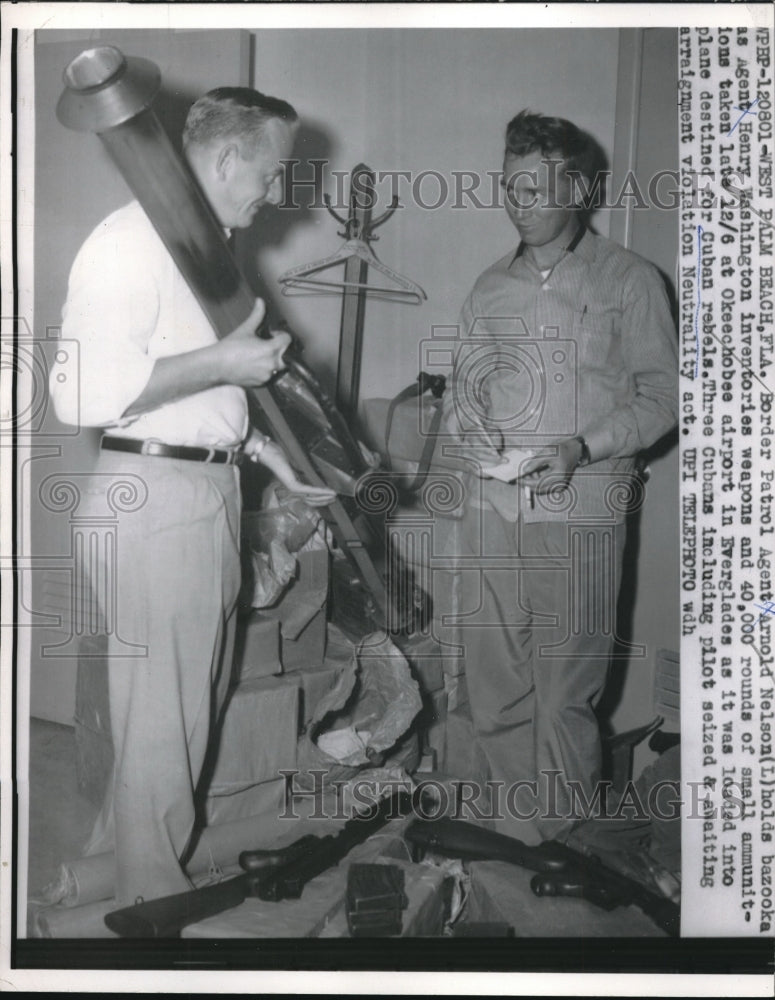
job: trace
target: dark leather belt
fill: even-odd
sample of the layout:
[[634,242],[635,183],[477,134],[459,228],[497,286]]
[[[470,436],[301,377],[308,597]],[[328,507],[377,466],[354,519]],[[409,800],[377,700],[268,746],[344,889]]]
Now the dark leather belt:
[[100,446],[102,450],[112,450],[152,456],[218,464],[240,464],[244,455],[240,449],[211,449],[203,447],[176,445],[169,445],[153,439],[144,440],[107,435],[102,436]]

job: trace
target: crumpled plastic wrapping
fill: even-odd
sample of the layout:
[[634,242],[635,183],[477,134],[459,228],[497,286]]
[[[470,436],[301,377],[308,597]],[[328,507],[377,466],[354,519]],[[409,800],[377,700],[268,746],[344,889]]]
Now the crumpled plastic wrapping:
[[422,706],[419,688],[403,655],[387,636],[376,633],[365,638],[355,650],[350,662],[339,669],[330,689],[320,699],[299,744],[298,765],[302,782],[313,771],[324,771],[324,784],[348,780],[367,767],[407,765],[417,752],[416,739],[403,740]]
[[242,518],[243,584],[241,604],[257,608],[270,607],[278,601],[296,575],[298,553],[327,550],[325,523],[318,512],[306,504],[300,497],[292,495],[283,486],[276,486],[266,492],[264,508],[259,511],[245,511]]

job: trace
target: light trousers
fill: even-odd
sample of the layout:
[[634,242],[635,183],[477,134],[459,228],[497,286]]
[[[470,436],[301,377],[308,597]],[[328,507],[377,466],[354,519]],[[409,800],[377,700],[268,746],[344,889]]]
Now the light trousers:
[[616,613],[625,531],[624,524],[511,523],[489,508],[468,507],[458,527],[457,606],[456,640],[463,645],[471,711],[476,736],[489,764],[493,791],[500,818],[496,828],[530,844],[568,835],[585,800],[591,802],[601,772],[601,742],[594,708],[604,688],[614,642]]
[[107,630],[107,661],[110,713],[115,760],[113,777],[86,852],[116,851],[116,899],[121,905],[187,890],[192,886],[179,862],[192,835],[195,818],[194,794],[207,750],[230,684],[236,606],[240,583],[239,541],[240,507],[238,476],[235,467],[160,458],[101,452],[89,500],[94,509],[105,510],[107,492],[124,481],[140,493],[140,502],[119,504],[114,551],[104,545],[85,568],[100,603],[102,626]]

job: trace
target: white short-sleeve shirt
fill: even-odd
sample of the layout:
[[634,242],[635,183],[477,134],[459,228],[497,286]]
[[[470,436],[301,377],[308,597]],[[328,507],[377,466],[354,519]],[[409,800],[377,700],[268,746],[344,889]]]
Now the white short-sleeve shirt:
[[216,343],[216,332],[139,203],[133,201],[110,215],[87,237],[72,266],[63,317],[62,336],[79,341],[79,391],[77,399],[62,390],[54,364],[49,388],[58,417],[65,423],[105,427],[113,434],[136,438],[152,438],[171,444],[223,447],[235,446],[245,437],[248,427],[247,404],[243,388],[225,385],[196,393],[130,418],[121,416],[145,388],[157,358],[183,353]]

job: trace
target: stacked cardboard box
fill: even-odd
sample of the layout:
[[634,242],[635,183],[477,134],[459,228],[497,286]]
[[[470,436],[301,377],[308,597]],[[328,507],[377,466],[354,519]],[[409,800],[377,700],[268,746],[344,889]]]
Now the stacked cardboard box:
[[236,685],[225,713],[216,762],[210,780],[206,814],[209,823],[228,821],[250,815],[260,816],[281,815],[285,802],[285,780],[281,772],[295,769],[298,735],[316,702],[330,685],[335,670],[325,669],[328,554],[326,550],[299,553],[297,577],[281,599],[271,608],[255,610],[242,622],[235,658]]
[[240,620],[235,653],[236,674],[241,679],[281,674],[297,670],[322,668],[326,646],[328,559],[327,550],[299,553],[297,576],[281,599],[273,607],[254,610]]
[[[235,684],[224,717],[217,750],[210,763],[210,788],[205,811],[210,823],[253,815],[275,814],[283,808],[284,782],[279,772],[296,768],[297,739],[306,731],[318,703],[336,682],[338,669],[351,660],[356,646],[327,619],[328,552],[300,553],[297,579],[275,607],[250,611],[239,623],[235,652]],[[448,771],[470,755],[470,729],[456,718],[449,734],[447,714],[465,701],[465,678],[460,674],[461,657],[450,657],[446,648],[430,636],[420,636],[401,644],[422,693],[424,707],[409,735],[421,747],[430,768]],[[100,803],[112,764],[112,756],[106,676],[95,649],[79,666],[77,709],[78,775],[82,790],[96,803]],[[458,776],[469,777],[470,768]]]
[[237,629],[237,635],[235,643],[235,674],[241,681],[281,674],[283,670],[280,655],[280,624],[277,619],[268,617],[259,610],[254,610],[246,616],[241,616]]
[[280,645],[279,654],[283,672],[322,667],[325,654],[329,557],[328,551],[325,549],[299,553],[297,557],[298,565],[297,577],[277,604],[270,608],[262,609],[262,617],[279,623]]
[[243,681],[233,690],[225,715],[212,774],[210,778],[206,810],[208,824],[225,822],[249,816],[281,815],[285,800],[285,781],[280,771],[295,767],[299,693],[299,683],[288,677],[270,677]]

